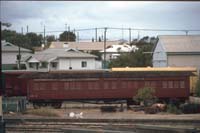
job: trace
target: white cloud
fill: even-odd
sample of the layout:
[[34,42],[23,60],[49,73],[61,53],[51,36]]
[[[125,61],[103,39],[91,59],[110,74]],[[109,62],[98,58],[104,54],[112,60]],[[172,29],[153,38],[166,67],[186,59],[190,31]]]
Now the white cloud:
[[176,29],[181,28],[200,29],[199,21],[200,21],[199,15],[200,13],[200,2],[160,2],[120,1],[92,1],[85,2],[69,1],[44,1],[40,2],[36,1],[18,1],[2,2],[1,0],[1,20],[4,21],[10,22],[13,24],[12,29],[20,31],[22,26],[29,25],[31,31],[43,31],[43,27],[41,23],[46,26],[48,30],[64,30],[66,22],[72,28],[85,28],[102,27],[106,26],[111,27],[121,27],[146,28],[165,28]]

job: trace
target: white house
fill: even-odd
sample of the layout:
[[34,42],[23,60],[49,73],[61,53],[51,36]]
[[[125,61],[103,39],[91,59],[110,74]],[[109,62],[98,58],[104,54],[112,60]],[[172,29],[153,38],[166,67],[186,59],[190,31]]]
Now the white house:
[[131,46],[126,43],[121,43],[123,44],[118,44],[112,45],[107,47],[105,51],[107,52],[104,52],[104,50],[100,51],[102,54],[102,59],[104,58],[104,54],[106,54],[106,60],[116,59],[116,58],[120,56],[121,52],[122,53],[134,52],[139,49],[134,45]]
[[153,66],[156,67],[165,67],[169,66],[174,67],[183,67],[187,66],[196,67],[200,70],[200,35],[166,35],[164,36],[158,36],[159,40],[154,50],[153,55]]
[[30,70],[67,70],[71,69],[76,70],[80,70],[89,69],[87,70],[96,69],[101,69],[101,62],[99,62],[95,60],[96,56],[89,54],[81,52],[75,49],[58,49],[52,48],[54,49],[47,49],[43,51],[35,53],[35,54],[28,58],[24,60],[29,71]]
[[[1,41],[1,45],[2,49],[1,54],[2,52],[2,69],[5,70],[9,70],[16,69],[17,67],[18,59],[17,61],[17,56],[19,53],[19,48],[20,47],[16,46],[15,45],[5,41]],[[32,51],[21,47],[20,49],[21,57],[22,58],[23,58],[29,55],[32,55]]]
[[[53,48],[51,49],[58,48],[56,49],[61,48],[71,48],[86,52],[90,53],[92,51],[100,51],[104,49],[104,44],[103,40],[102,42],[66,42],[58,41],[56,42],[52,42],[49,48]],[[113,45],[116,45],[120,43],[120,41],[107,41],[106,43],[106,47]]]

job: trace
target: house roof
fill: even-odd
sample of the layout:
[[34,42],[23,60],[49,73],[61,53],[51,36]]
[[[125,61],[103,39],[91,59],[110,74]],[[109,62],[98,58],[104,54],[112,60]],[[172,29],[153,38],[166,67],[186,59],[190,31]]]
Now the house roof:
[[[36,52],[33,56],[32,54],[32,58],[33,58],[39,61],[52,61],[58,58],[96,58],[96,56],[94,55],[89,54],[81,52],[77,50],[73,49],[47,49],[45,50],[40,52]],[[28,61],[31,62],[31,60]],[[35,63],[35,60],[34,61]]]
[[177,53],[181,52],[185,53],[183,52],[192,52],[197,53],[195,52],[200,52],[200,35],[161,35],[163,36],[158,36],[159,38],[159,40],[163,46],[166,52],[173,53],[174,51],[174,53],[178,52]]
[[[134,51],[138,49],[135,45],[131,46],[127,44],[120,44],[116,45],[109,46],[106,48],[106,52],[117,52],[115,53],[120,52],[129,52]],[[99,52],[104,52],[104,50],[103,50]]]
[[[74,48],[80,50],[89,51],[93,50],[97,50],[99,51],[104,49],[104,43],[103,41],[101,42],[52,42],[50,46],[50,48]],[[118,44],[121,42],[119,41],[106,41],[106,47],[109,46],[116,44]]]
[[[18,52],[19,48],[19,47],[11,43],[5,41],[1,41],[2,51],[5,52]],[[20,47],[20,51],[23,52],[31,52],[29,53],[33,52],[31,50]]]

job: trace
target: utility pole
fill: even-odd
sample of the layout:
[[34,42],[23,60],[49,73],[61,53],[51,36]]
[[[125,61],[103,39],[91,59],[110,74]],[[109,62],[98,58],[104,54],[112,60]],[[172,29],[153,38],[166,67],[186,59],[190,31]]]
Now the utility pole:
[[21,27],[21,32],[23,36],[23,27]]
[[79,32],[77,32],[77,42],[79,42]]
[[95,28],[95,40],[97,43],[97,28]]
[[[17,57],[18,63],[18,70],[22,69],[21,68],[21,53],[20,42],[22,41],[18,41],[18,53]],[[22,36],[23,34],[23,28],[22,26],[21,30]]]
[[185,30],[186,36],[187,36],[189,31],[187,30]]
[[106,37],[107,27],[105,27],[104,30],[104,56],[103,67],[105,70],[106,66]]
[[44,26],[44,47],[46,43],[45,32],[45,24]]
[[27,28],[27,34],[29,32],[28,29],[29,31],[28,27],[29,29],[28,24],[26,28]]
[[124,39],[124,29],[122,25],[122,42]]
[[129,44],[131,44],[131,28],[129,28]]
[[137,41],[139,41],[140,35],[140,31],[138,29],[138,37]]
[[67,28],[67,24],[65,24],[65,28],[66,36],[66,42],[68,38]]
[[70,31],[70,26],[68,26],[67,39],[68,43],[69,41],[70,36],[69,38],[70,35],[69,33]]

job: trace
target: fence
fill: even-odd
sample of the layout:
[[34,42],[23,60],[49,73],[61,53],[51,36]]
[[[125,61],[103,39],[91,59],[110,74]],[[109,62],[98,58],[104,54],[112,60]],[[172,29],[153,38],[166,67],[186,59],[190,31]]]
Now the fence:
[[13,112],[24,112],[26,109],[26,98],[24,97],[5,97],[4,96],[2,105],[3,111],[4,113]]

